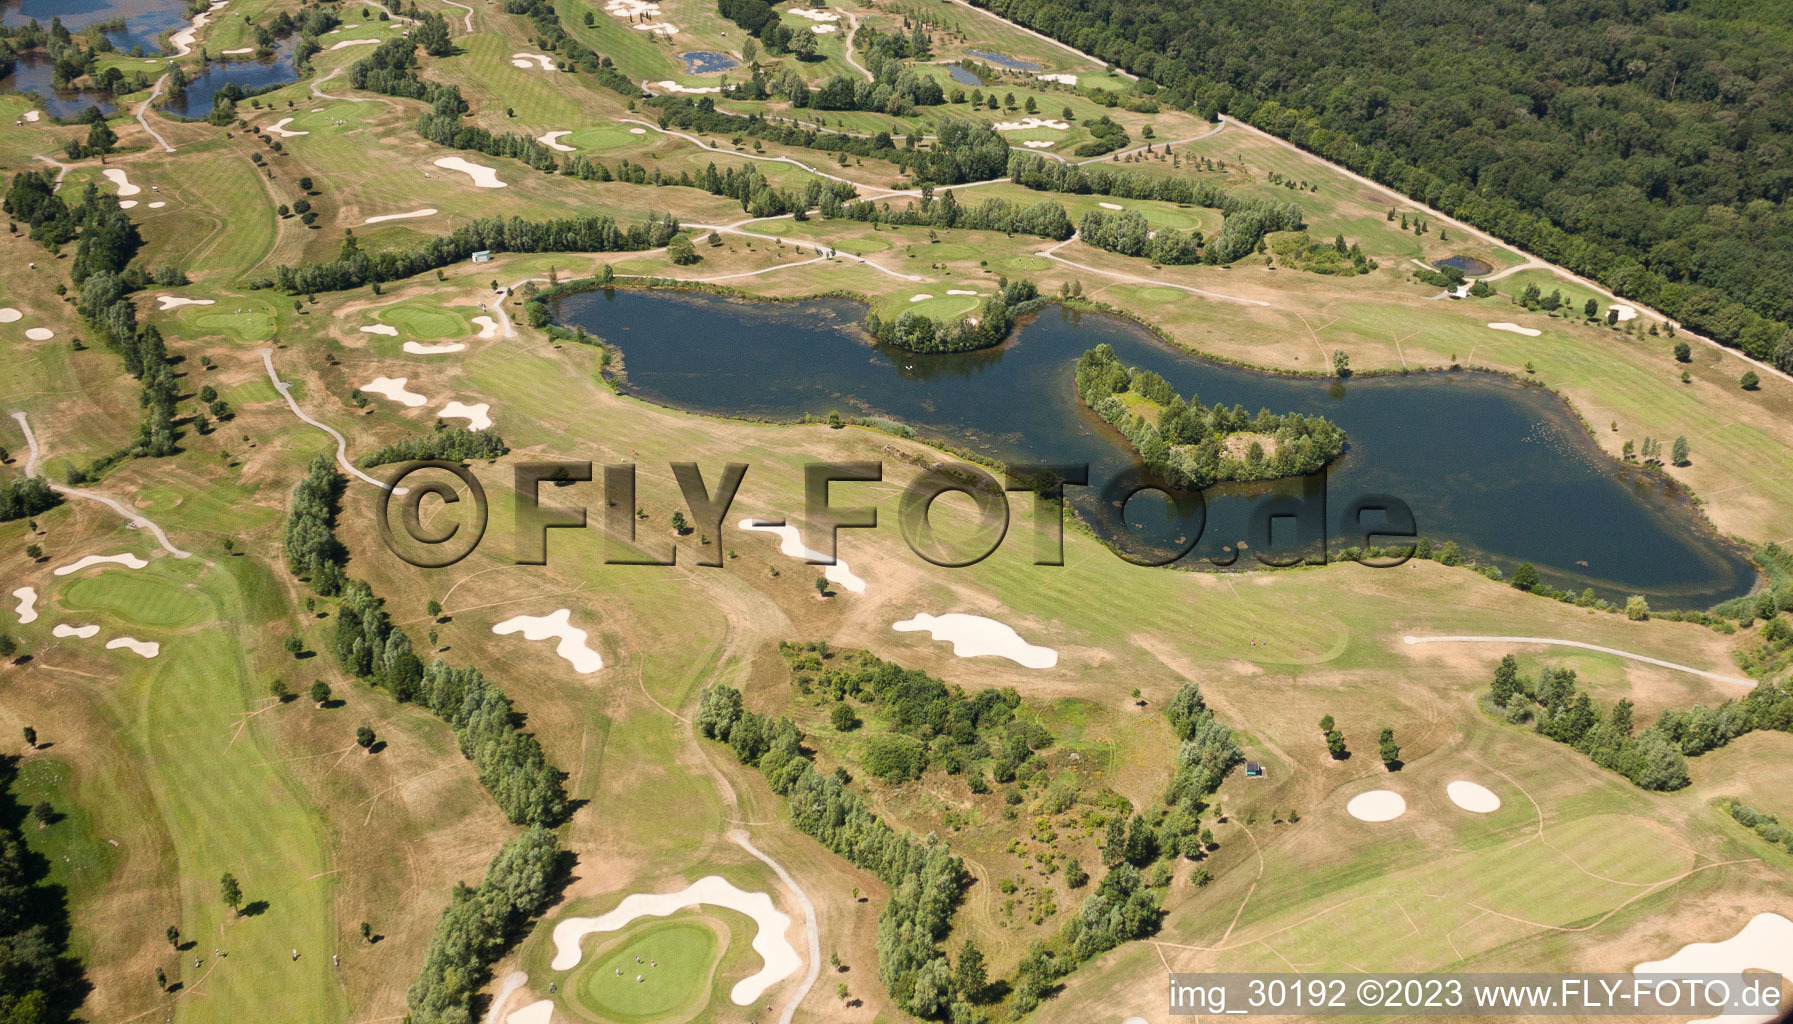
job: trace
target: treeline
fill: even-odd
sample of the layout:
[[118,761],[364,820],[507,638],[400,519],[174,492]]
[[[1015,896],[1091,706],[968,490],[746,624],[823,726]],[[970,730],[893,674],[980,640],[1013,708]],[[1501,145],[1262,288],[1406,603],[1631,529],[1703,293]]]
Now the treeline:
[[1733,799],[1726,805],[1726,811],[1733,820],[1754,832],[1766,841],[1783,846],[1789,854],[1793,854],[1793,830],[1781,824],[1777,815],[1755,809]]
[[364,455],[358,461],[359,465],[369,468],[396,462],[421,460],[469,461],[479,459],[496,459],[508,453],[509,449],[495,428],[471,430],[438,422],[430,433],[396,442]]
[[[750,78],[726,88],[725,95],[737,100],[763,100],[778,95],[790,101],[793,107],[834,111],[847,110],[880,112],[899,117],[910,116],[919,107],[937,106],[946,102],[946,96],[937,80],[906,64],[902,58],[869,56],[867,65],[874,77],[869,81],[862,76],[840,73],[812,88],[796,68],[786,68],[776,76],[768,76],[757,62],[752,64]],[[873,29],[861,29],[861,42]]]
[[307,474],[295,488],[290,500],[284,543],[286,562],[293,575],[309,579],[313,590],[324,596],[333,596],[341,592],[345,581],[346,550],[333,533],[343,479],[336,471],[331,455],[319,454],[310,464]]
[[1072,226],[1063,205],[1046,199],[1025,206],[1000,198],[989,198],[969,206],[961,205],[950,189],[935,196],[931,186],[924,186],[919,204],[909,203],[894,209],[889,203],[866,200],[851,201],[852,195],[827,194],[821,197],[820,214],[825,218],[905,226],[1000,231],[1009,234],[1027,234],[1061,241],[1071,236]]
[[601,85],[622,95],[632,97],[639,93],[639,87],[616,68],[610,58],[592,50],[581,43],[561,24],[552,0],[506,0],[505,9],[507,13],[527,15],[531,20],[538,45],[549,52],[562,54],[570,64],[595,77]]
[[1793,370],[1793,289],[1793,210],[1786,205],[1785,155],[1793,141],[1793,56],[1781,39],[1785,11],[1767,0],[1752,0],[1712,10],[1683,4],[1501,0],[1480,10],[1473,22],[1442,17],[1422,0],[1344,0],[1321,9],[1265,6],[1245,0],[1182,7],[1143,0],[982,0],[984,6],[1155,81],[1174,103],[1236,117],[1636,299],[1727,345]]
[[9,481],[4,486],[0,486],[0,521],[10,521],[34,516],[56,506],[61,500],[42,477],[27,477]]
[[[1252,417],[1242,406],[1204,408],[1194,394],[1186,401],[1157,373],[1124,366],[1107,343],[1085,352],[1079,359],[1075,378],[1079,396],[1092,411],[1123,434],[1146,464],[1174,487],[1198,490],[1222,481],[1263,480],[1314,473],[1343,452],[1347,441],[1345,430],[1323,417],[1292,413],[1277,416],[1265,408]],[[1155,423],[1130,409],[1122,395],[1137,394],[1158,408]],[[1244,451],[1227,441],[1235,434],[1251,435]]]
[[1174,229],[1163,229],[1153,232],[1143,215],[1132,209],[1115,213],[1099,210],[1085,212],[1077,227],[1078,236],[1087,244],[1124,255],[1149,258],[1152,262],[1167,265],[1188,265],[1200,262],[1203,236],[1199,229],[1186,232]]
[[919,312],[906,311],[896,320],[881,319],[875,312],[867,315],[866,330],[876,341],[916,352],[962,352],[999,345],[1006,338],[1017,317],[1043,304],[1035,285],[1029,279],[1009,283],[1004,278],[1000,292],[983,300],[975,314],[944,323]]
[[493,217],[476,220],[412,249],[369,254],[347,244],[334,262],[278,268],[272,285],[292,294],[345,290],[366,284],[396,280],[466,260],[476,251],[509,252],[589,252],[638,251],[662,247],[679,230],[677,219],[669,215],[650,214],[645,220],[623,229],[610,216],[598,215],[534,222],[516,218]]
[[64,887],[49,880],[49,864],[42,855],[29,850],[22,832],[28,809],[19,804],[12,791],[20,759],[7,754],[0,757],[0,966],[0,1020],[22,1024],[61,1024],[71,1019],[90,988],[81,964],[70,952],[69,896]]
[[1578,691],[1575,671],[1544,666],[1535,679],[1523,678],[1515,658],[1509,653],[1497,667],[1487,696],[1487,706],[1513,724],[1533,720],[1535,730],[1588,755],[1595,763],[1625,777],[1644,790],[1661,791],[1679,790],[1690,784],[1685,758],[1698,756],[1755,730],[1793,732],[1793,684],[1761,683],[1740,700],[1728,700],[1715,708],[1697,704],[1686,711],[1665,710],[1651,726],[1634,735],[1633,703],[1623,699],[1606,711],[1595,706],[1586,691]]
[[809,177],[801,189],[778,188],[770,184],[763,174],[749,165],[718,172],[713,162],[697,175],[683,170],[675,176],[656,168],[650,170],[624,158],[614,169],[580,155],[561,164],[560,173],[592,181],[615,181],[643,185],[689,187],[737,200],[745,211],[756,218],[801,213],[832,200],[837,203],[854,198],[857,189],[849,183]]
[[740,691],[718,683],[702,691],[696,723],[703,736],[729,744],[742,764],[759,769],[775,792],[787,798],[793,825],[854,865],[872,872],[890,888],[890,899],[880,914],[877,946],[879,977],[899,1009],[930,1020],[973,1011],[954,989],[953,967],[938,944],[948,935],[952,915],[970,880],[960,860],[943,844],[926,844],[885,824],[837,775],[820,772],[803,748],[803,733],[788,719],[763,716],[744,708]]
[[436,115],[463,116],[469,108],[457,87],[429,82],[418,76],[417,41],[408,34],[389,39],[381,43],[366,57],[350,66],[349,82],[353,88],[391,96],[421,100],[431,105]]

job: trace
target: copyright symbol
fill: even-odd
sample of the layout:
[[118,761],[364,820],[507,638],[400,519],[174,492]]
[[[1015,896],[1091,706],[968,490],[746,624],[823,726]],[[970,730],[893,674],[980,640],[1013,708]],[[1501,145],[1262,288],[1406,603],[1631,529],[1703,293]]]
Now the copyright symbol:
[[[487,499],[482,486],[469,470],[457,462],[432,460],[398,463],[380,499],[377,528],[384,543],[397,557],[418,568],[442,568],[452,565],[471,554],[485,534],[488,518]],[[391,504],[395,496],[402,496],[399,519],[407,542],[401,541],[392,528]],[[435,478],[398,487],[401,481],[424,471],[438,474]],[[463,492],[469,500],[470,510],[449,511],[452,506],[462,505]],[[431,495],[440,500],[426,509],[423,502]],[[456,478],[458,486],[440,477],[441,472]]]
[[1380,1005],[1382,994],[1382,985],[1374,979],[1366,979],[1358,984],[1356,989],[1358,1004],[1371,1007]]

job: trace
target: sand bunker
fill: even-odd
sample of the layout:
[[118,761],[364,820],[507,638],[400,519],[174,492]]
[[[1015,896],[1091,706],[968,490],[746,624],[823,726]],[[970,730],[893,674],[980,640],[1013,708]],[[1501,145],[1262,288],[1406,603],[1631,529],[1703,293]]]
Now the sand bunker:
[[1049,73],[1036,75],[1036,79],[1048,82],[1055,82],[1071,86],[1075,86],[1078,82],[1078,76],[1074,74],[1062,73]]
[[629,129],[631,134],[640,135],[644,135],[647,133],[647,129],[639,127],[634,127]]
[[643,23],[634,25],[633,28],[638,31],[644,31],[663,36],[672,36],[679,31],[676,25],[669,23],[659,23],[651,24]]
[[0,307],[0,323],[9,323],[16,322],[22,318],[22,314],[18,309],[11,307]]
[[1346,809],[1348,814],[1360,820],[1371,822],[1380,822],[1392,820],[1401,816],[1406,810],[1405,800],[1398,794],[1387,790],[1373,790],[1358,795],[1348,802]]
[[550,968],[562,972],[577,966],[583,957],[580,942],[586,935],[616,931],[644,916],[664,917],[686,907],[708,904],[743,913],[758,926],[751,946],[765,962],[760,971],[734,984],[729,997],[738,1007],[755,1003],[767,989],[796,973],[802,965],[801,957],[786,937],[792,918],[776,909],[768,893],[743,891],[719,876],[710,875],[699,880],[683,891],[665,894],[630,894],[613,910],[597,918],[569,918],[557,924],[552,933],[556,952]]
[[506,1018],[507,1024],[550,1024],[554,1005],[551,1000],[539,1000],[511,1014]]
[[189,54],[195,42],[198,30],[208,24],[212,14],[227,5],[228,0],[214,0],[209,8],[192,19],[191,24],[169,37],[168,43],[176,52],[176,56],[185,56]]
[[1099,206],[1104,209],[1113,210],[1122,210],[1125,208],[1122,205],[1108,202],[1099,202]]
[[950,296],[975,296],[980,293],[972,290],[956,289],[948,289],[946,294]]
[[935,297],[930,293],[920,293],[912,295],[908,301],[915,303],[925,301]]
[[834,11],[812,9],[805,7],[792,7],[787,9],[788,13],[817,22],[836,22],[840,20],[840,15]]
[[359,329],[362,333],[375,334],[385,336],[397,336],[398,330],[395,326],[387,325],[377,324],[363,327]]
[[1030,149],[1035,149],[1050,148],[1056,144],[1046,140],[1028,140],[1021,143],[1023,146]]
[[1027,117],[1021,121],[1015,122],[997,122],[992,127],[998,131],[1013,131],[1046,128],[1062,131],[1068,130],[1070,126],[1067,122],[1056,119],[1044,119],[1036,117]]
[[363,226],[395,220],[417,218],[434,215],[439,211],[435,208],[424,208],[418,210],[402,213],[381,215],[368,218],[363,222]]
[[54,336],[54,331],[47,328],[35,327],[26,329],[24,334],[28,340],[39,341],[51,340]]
[[831,24],[819,24],[811,27],[812,32],[818,34],[827,34],[837,32],[838,26]]
[[511,58],[514,66],[526,69],[537,65],[541,70],[553,71],[557,69],[549,55],[532,53],[514,53]]
[[[765,524],[756,519],[742,519],[738,525],[744,530],[776,533],[781,538],[780,553],[790,557],[808,560],[822,559],[827,556],[803,546],[798,530],[794,526]],[[829,581],[853,593],[864,593],[866,588],[865,581],[850,571],[847,561],[837,558],[834,565],[826,566],[823,575]]]
[[[580,674],[594,673],[603,667],[602,655],[587,644],[588,633],[570,625],[570,610],[562,608],[547,616],[517,616],[494,625],[493,634],[506,635],[521,631],[525,640],[537,641],[557,637],[560,641],[554,653],[568,661]],[[577,958],[575,946],[574,964]]]
[[268,126],[265,130],[285,138],[304,136],[309,135],[308,131],[299,130],[295,131],[286,129],[286,125],[292,123],[293,117],[286,117]]
[[575,152],[575,147],[568,146],[561,143],[557,140],[572,133],[567,130],[549,132],[538,138],[537,141],[557,151],[564,152]]
[[214,305],[216,300],[179,297],[168,295],[161,295],[156,297],[159,304],[159,309],[163,311],[190,305]]
[[121,209],[128,210],[136,207],[140,204],[138,200],[121,200],[118,205]]
[[38,616],[35,607],[37,596],[36,590],[28,585],[14,590],[12,594],[17,600],[17,605],[15,611],[21,625],[28,624],[36,620]]
[[[1737,973],[1750,969],[1770,971],[1786,977],[1793,976],[1793,921],[1777,913],[1765,912],[1756,915],[1732,938],[1718,942],[1688,944],[1664,960],[1640,963],[1633,969],[1636,974],[1676,974]],[[1690,1024],[1716,1024],[1720,1021],[1729,1022],[1771,1021],[1775,1015],[1771,1013],[1757,1015],[1745,1013],[1694,1021]]]
[[498,176],[494,169],[470,162],[460,157],[446,157],[434,161],[435,166],[464,173],[473,179],[473,183],[480,188],[502,188],[507,186]]
[[661,13],[660,4],[650,0],[607,0],[604,8],[607,13],[619,17],[659,17]]
[[1541,335],[1541,331],[1507,322],[1495,322],[1485,325],[1490,329],[1509,332],[1533,337]]
[[472,323],[480,328],[479,338],[483,340],[489,340],[497,337],[499,325],[491,316],[480,315],[472,318]]
[[1004,657],[1027,668],[1046,669],[1054,667],[1058,659],[1057,652],[1052,648],[1028,644],[1010,626],[986,617],[959,613],[950,613],[938,616],[921,613],[910,619],[894,623],[892,628],[900,632],[928,631],[934,640],[952,643],[955,656],[965,658],[984,656]]
[[481,403],[469,405],[456,400],[450,400],[438,414],[438,418],[462,418],[468,420],[470,429],[481,430],[491,427],[493,423],[489,415],[489,403]]
[[1460,808],[1476,813],[1490,813],[1501,807],[1501,800],[1494,792],[1479,784],[1463,780],[1458,780],[1448,783],[1447,793],[1452,802]]
[[132,196],[141,192],[141,187],[129,181],[128,176],[124,170],[112,168],[103,171],[103,175],[117,186],[119,196],[124,197]]
[[91,624],[77,627],[62,623],[59,623],[52,628],[52,635],[57,638],[76,637],[84,639],[91,638],[99,632],[99,625]]
[[25,112],[22,116],[22,120],[28,123],[34,123],[39,121],[42,112],[36,110],[32,110]]
[[1636,318],[1638,314],[1636,308],[1623,304],[1614,304],[1607,307],[1610,312],[1616,312],[1616,318],[1618,322],[1625,322]]
[[255,53],[255,47],[243,47],[239,48],[228,49],[220,51],[221,55],[228,56],[232,56]]
[[424,395],[409,391],[404,387],[409,378],[397,378],[379,377],[363,387],[359,390],[375,393],[411,408],[415,408],[426,404],[428,400]]
[[130,637],[119,637],[107,642],[105,646],[108,650],[124,648],[128,649],[146,659],[156,658],[159,654],[159,643],[140,641]]
[[164,201],[155,201],[148,204],[148,209],[159,209],[163,208],[168,204]]
[[663,91],[673,93],[699,94],[704,93],[720,93],[720,87],[689,88],[672,81],[668,80],[652,83]]
[[361,45],[375,45],[382,41],[380,39],[359,39],[340,41],[327,48],[331,51]]
[[403,351],[410,354],[425,355],[447,354],[464,350],[467,346],[463,343],[426,344],[413,341],[408,341],[403,344]]
[[52,574],[56,576],[66,576],[94,565],[105,564],[118,564],[130,569],[140,569],[147,566],[147,561],[127,552],[111,555],[91,555],[85,556],[75,562],[56,568]]

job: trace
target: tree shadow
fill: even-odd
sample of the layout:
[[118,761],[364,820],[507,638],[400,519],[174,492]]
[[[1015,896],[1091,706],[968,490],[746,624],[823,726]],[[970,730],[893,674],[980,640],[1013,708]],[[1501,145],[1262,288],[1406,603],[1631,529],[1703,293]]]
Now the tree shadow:
[[263,915],[270,907],[268,900],[255,900],[243,906],[238,913],[238,917],[257,917]]

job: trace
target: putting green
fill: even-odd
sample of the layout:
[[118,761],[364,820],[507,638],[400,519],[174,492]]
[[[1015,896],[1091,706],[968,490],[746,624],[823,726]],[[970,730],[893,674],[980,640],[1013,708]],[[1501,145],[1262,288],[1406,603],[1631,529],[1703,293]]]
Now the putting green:
[[1166,302],[1176,300],[1185,296],[1185,293],[1177,289],[1165,287],[1145,287],[1136,292],[1139,298],[1153,302]]
[[457,314],[445,309],[417,304],[401,304],[379,310],[376,316],[381,322],[395,326],[419,339],[431,339],[459,337],[469,333],[468,322]]
[[83,577],[65,586],[61,591],[60,600],[70,611],[107,613],[131,624],[168,628],[192,625],[202,620],[209,610],[207,605],[174,582],[131,572],[106,571],[94,576]]
[[687,1018],[702,1008],[709,998],[719,950],[716,932],[708,919],[685,917],[646,924],[629,930],[606,946],[568,985],[573,1000],[596,1019],[628,1024]]
[[275,332],[275,318],[269,313],[258,310],[239,314],[231,312],[210,312],[199,315],[195,321],[196,326],[206,332],[226,334],[240,341],[264,341],[273,337]]
[[977,297],[961,296],[944,296],[916,302],[903,302],[897,307],[894,315],[900,316],[904,312],[914,312],[928,316],[938,321],[946,321],[955,320],[975,310],[981,300]]
[[576,131],[560,140],[563,145],[571,145],[578,149],[600,151],[624,148],[637,145],[660,138],[659,134],[650,131],[643,135],[637,135],[630,132],[628,128],[640,126],[606,125]]

